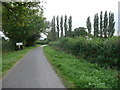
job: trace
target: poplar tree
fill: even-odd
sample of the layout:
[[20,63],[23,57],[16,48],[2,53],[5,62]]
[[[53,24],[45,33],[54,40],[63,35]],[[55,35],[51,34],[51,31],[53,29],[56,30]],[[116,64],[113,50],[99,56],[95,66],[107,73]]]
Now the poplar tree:
[[68,20],[68,23],[69,27],[68,32],[69,36],[71,36],[72,28],[72,16],[70,16]]
[[65,38],[67,35],[67,16],[65,15],[64,27],[65,34]]
[[60,26],[61,30],[61,37],[63,37],[63,16],[61,16]]
[[110,12],[109,13],[109,18],[108,31],[108,37],[112,37],[115,31],[115,27],[114,14]]
[[100,17],[100,37],[103,37],[103,14],[101,10]]
[[108,25],[108,18],[107,11],[105,11],[104,18],[104,27],[103,31],[104,33],[104,37],[107,38]]
[[51,23],[51,37],[52,35],[51,40],[54,41],[56,40],[56,29],[55,20],[55,16],[54,16]]
[[90,15],[87,19],[86,24],[88,31],[89,34],[91,34],[91,26]]
[[99,35],[99,19],[98,14],[99,13],[95,14],[94,19],[94,37],[98,37]]
[[97,38],[99,35],[99,17],[97,12],[96,17],[96,24],[97,34]]
[[58,15],[56,19],[57,21],[57,38],[59,38],[59,34],[60,30],[59,29],[59,17]]

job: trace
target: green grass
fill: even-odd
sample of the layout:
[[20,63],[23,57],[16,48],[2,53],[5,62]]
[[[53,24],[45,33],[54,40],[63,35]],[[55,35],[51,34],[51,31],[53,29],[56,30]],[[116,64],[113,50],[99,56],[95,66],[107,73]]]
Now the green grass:
[[78,59],[75,57],[69,54],[63,53],[65,52],[58,51],[52,48],[52,47],[47,46],[45,47],[44,48],[44,52],[46,56],[50,62],[53,66],[60,77],[62,77],[62,79],[66,87],[71,88],[116,88],[117,86],[117,78],[118,72],[115,70],[110,69],[106,69],[102,68],[96,64],[92,64],[82,59]]
[[22,50],[18,51],[14,51],[7,53],[3,54],[2,57],[2,76],[4,77],[5,74],[14,66],[17,62],[18,61],[28,52],[37,46],[31,46],[33,47],[28,47]]

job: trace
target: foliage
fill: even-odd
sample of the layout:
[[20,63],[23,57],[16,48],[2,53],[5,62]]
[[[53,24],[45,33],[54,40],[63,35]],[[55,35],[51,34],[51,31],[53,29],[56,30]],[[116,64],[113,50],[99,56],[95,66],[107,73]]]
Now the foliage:
[[59,38],[71,36],[72,34],[72,15],[71,17],[70,15],[68,19],[66,14],[63,18],[62,14],[59,21],[59,17],[58,14],[55,20],[55,15],[53,18],[51,22],[51,26],[50,27],[51,29],[47,32],[48,34],[47,35],[47,39],[51,41],[54,41],[59,39]]
[[69,54],[67,54],[62,51],[63,52],[53,49],[55,48],[52,48],[48,46],[46,46],[45,48],[44,46],[44,51],[46,56],[47,56],[48,59],[52,64],[55,68],[58,73],[62,78],[67,88],[116,88],[117,86],[117,81],[118,77],[117,76],[118,72],[114,70],[109,69],[105,69],[100,67],[96,64],[92,64],[83,60],[81,57],[81,59],[77,59],[77,58]]
[[60,25],[61,33],[61,37],[63,37],[63,16],[61,16],[60,21]]
[[11,1],[13,2],[3,2],[2,5],[3,12],[2,13],[3,18],[2,19],[2,29],[3,33],[7,36],[5,37],[8,37],[12,42],[14,46],[16,42],[23,42],[24,46],[25,46],[27,42],[26,43],[26,39],[30,38],[34,35],[39,34],[45,27],[45,18],[43,16],[43,11],[41,5],[40,7],[40,2],[17,2]]
[[56,42],[50,43],[50,45],[52,45],[58,48],[74,55],[78,57],[83,57],[84,59],[89,61],[93,63],[97,63],[102,66],[107,67],[113,67],[111,68],[120,67],[117,65],[118,57],[118,53],[117,51],[120,46],[120,45],[116,44],[118,43],[118,37],[115,37],[103,40],[99,38],[88,39],[81,37],[77,37],[75,38],[63,38]]
[[87,30],[88,28],[88,33],[91,34],[91,24],[90,17],[88,17],[86,22]]
[[71,32],[71,36],[74,37],[79,36],[83,36],[83,37],[87,36],[86,28],[82,27],[78,27],[80,28],[75,28],[74,31]]
[[42,44],[40,45],[48,44],[50,42],[48,40],[45,40],[41,41],[36,41],[36,44]]
[[13,42],[9,41],[2,39],[2,53],[5,53],[10,52],[15,50],[15,48],[12,43]]
[[[99,18],[98,14],[99,13],[95,14],[94,19],[94,26],[93,24],[94,29],[93,34],[94,32],[94,37],[95,37],[110,38],[114,36],[115,28],[114,13],[109,12],[109,17],[106,10],[104,14],[104,19],[103,17],[103,13],[101,10],[100,15],[100,21]],[[90,31],[90,27],[91,23],[90,25],[90,19],[89,21],[90,17],[88,17],[87,20],[86,25],[87,23],[88,32]]]
[[53,41],[55,41],[57,39],[56,30],[56,25],[55,20],[55,16],[54,16],[51,23],[51,33],[50,31],[51,37],[49,38]]
[[103,37],[103,12],[101,10],[100,17],[100,37]]
[[65,15],[64,27],[65,34],[65,38],[67,35],[67,27],[68,29],[67,24],[67,16]]
[[98,37],[99,33],[99,19],[98,14],[99,13],[95,14],[94,19],[94,37]]
[[58,15],[56,19],[57,21],[57,38],[59,38],[59,34],[60,30],[59,29],[59,17]]
[[104,37],[107,38],[107,34],[108,26],[108,18],[107,11],[105,11],[104,20],[104,27],[103,31],[104,33]]
[[72,16],[70,16],[68,20],[68,36],[71,36],[72,28]]
[[108,32],[108,37],[112,37],[115,31],[115,27],[114,14],[110,12],[109,13],[109,19]]
[[26,43],[27,41],[26,46],[34,46],[35,45],[35,41],[40,37],[40,34],[33,34],[32,36],[26,39]]

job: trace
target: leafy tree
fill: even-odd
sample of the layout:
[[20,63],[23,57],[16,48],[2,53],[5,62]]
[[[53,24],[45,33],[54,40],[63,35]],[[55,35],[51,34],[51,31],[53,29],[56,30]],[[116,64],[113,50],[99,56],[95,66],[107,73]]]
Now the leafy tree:
[[67,35],[67,16],[65,15],[64,27],[65,33],[65,38]]
[[[33,17],[33,21],[35,26],[34,29],[35,32],[32,33],[31,35],[26,38],[26,41],[27,43],[26,43],[26,46],[31,46],[35,44],[35,42],[37,39],[40,38],[40,34],[44,29],[46,29],[46,26],[47,26],[46,24],[47,24],[47,22],[45,22],[44,20],[45,20],[45,18],[39,17],[37,15],[36,17]],[[43,21],[44,21],[44,22]],[[36,31],[35,30],[36,30]]]
[[115,27],[114,14],[110,12],[109,13],[109,19],[108,32],[108,37],[112,37],[115,31]]
[[108,18],[107,11],[105,11],[104,18],[104,27],[103,31],[104,33],[104,37],[107,38],[108,25]]
[[84,36],[82,37],[87,36],[86,28],[82,27],[78,27],[80,28],[75,28],[73,32],[72,30],[71,36],[73,37],[82,36]]
[[2,19],[2,23],[3,21],[2,26],[3,26],[2,28],[2,32],[11,40],[14,45],[15,45],[16,42],[23,42],[24,46],[25,46],[27,42],[26,43],[26,39],[37,33],[41,32],[44,28],[44,24],[45,18],[43,16],[43,12],[42,7],[41,7],[39,2],[17,2],[11,1],[13,2],[3,2],[2,5],[3,12],[2,13],[3,18]]
[[59,38],[59,34],[60,30],[59,29],[59,17],[58,15],[56,19],[57,21],[57,38]]
[[71,36],[72,28],[72,16],[70,16],[68,20],[69,29],[68,30],[68,36]]
[[61,37],[63,37],[63,16],[61,16],[60,26],[61,30]]
[[88,28],[88,33],[91,34],[91,24],[90,17],[88,17],[86,22],[87,30]]
[[103,14],[101,10],[100,17],[100,37],[103,37]]

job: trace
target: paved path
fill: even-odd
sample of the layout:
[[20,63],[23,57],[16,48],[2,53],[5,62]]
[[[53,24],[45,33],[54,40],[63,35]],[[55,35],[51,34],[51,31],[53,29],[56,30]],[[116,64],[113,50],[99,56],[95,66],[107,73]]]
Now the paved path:
[[16,65],[4,78],[2,82],[3,88],[65,88],[58,76],[57,76],[55,72],[47,60],[43,53],[43,51],[41,47],[38,47],[36,48],[27,54],[24,58],[19,61]]

